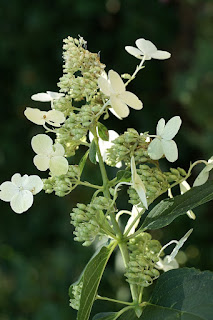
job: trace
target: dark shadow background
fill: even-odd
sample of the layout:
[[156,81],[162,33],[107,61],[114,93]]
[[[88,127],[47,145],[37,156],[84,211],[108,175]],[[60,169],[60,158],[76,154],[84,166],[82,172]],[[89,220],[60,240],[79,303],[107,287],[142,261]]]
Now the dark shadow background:
[[[113,69],[120,73],[132,73],[138,60],[126,53],[124,45],[133,45],[137,38],[143,37],[152,41],[158,48],[172,52],[172,59],[165,61],[152,60],[146,63],[146,67],[129,87],[144,102],[144,109],[140,112],[132,110],[128,118],[120,121],[112,116],[107,122],[107,127],[122,133],[127,127],[134,127],[140,132],[149,131],[154,132],[158,120],[163,117],[167,120],[176,115],[180,115],[184,123],[176,139],[179,149],[179,158],[175,165],[188,169],[190,161],[209,158],[212,154],[213,122],[212,106],[213,100],[213,2],[197,0],[160,0],[141,1],[137,0],[53,0],[37,1],[21,0],[1,0],[0,9],[0,24],[1,36],[0,47],[1,57],[0,100],[1,104],[0,131],[0,183],[10,179],[14,173],[40,174],[32,164],[33,152],[30,145],[31,137],[42,130],[25,119],[23,112],[26,106],[48,108],[48,104],[39,104],[29,99],[32,94],[48,90],[57,91],[57,82],[62,73],[62,40],[69,35],[77,38],[80,33],[88,42],[88,49],[93,52],[101,52],[101,61],[107,65],[106,70]],[[64,199],[42,193],[35,197],[35,203],[30,210],[22,215],[15,214],[4,201],[0,203],[1,216],[0,231],[0,320],[66,320],[75,319],[75,312],[70,308],[67,294],[69,285],[76,280],[95,248],[82,248],[80,244],[73,241],[72,228],[69,223],[70,219],[69,214],[76,202],[88,202],[90,194],[84,189],[80,188]],[[186,266],[194,266],[202,270],[212,269],[213,263],[211,203],[196,210],[197,220],[193,222],[185,215],[178,219],[168,227],[153,233],[153,237],[161,240],[163,244],[172,239],[180,239],[193,225],[194,231],[184,248],[187,256]],[[115,291],[119,288],[124,297],[126,288],[124,280],[119,272],[114,273],[114,259],[112,258],[104,276],[100,293],[116,298]],[[117,306],[102,304],[96,304],[93,312],[116,310]],[[95,166],[88,163],[87,172],[88,178],[96,172]]]

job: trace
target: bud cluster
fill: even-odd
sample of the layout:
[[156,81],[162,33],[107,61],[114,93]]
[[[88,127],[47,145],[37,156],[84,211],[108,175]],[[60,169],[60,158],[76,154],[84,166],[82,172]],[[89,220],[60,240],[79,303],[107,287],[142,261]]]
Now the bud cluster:
[[107,210],[111,204],[112,200],[104,197],[96,197],[91,203],[87,205],[79,203],[77,204],[77,208],[74,208],[70,215],[71,215],[71,223],[75,228],[74,232],[75,236],[74,240],[76,241],[83,242],[83,246],[89,246],[95,239],[97,235],[101,235],[105,234],[103,230],[109,229],[110,227],[108,222],[104,214],[103,210]]
[[86,48],[86,41],[83,40],[83,38],[76,39],[69,37],[64,40],[64,46],[63,44],[64,54],[63,52],[64,64],[63,68],[64,70],[64,75],[60,78],[60,82],[58,84],[62,92],[68,93],[70,97],[76,101],[81,101],[84,97],[88,101],[90,101],[97,90],[97,81],[106,66],[100,62],[99,54],[89,52]]
[[179,167],[177,169],[175,168],[170,168],[170,172],[164,172],[165,176],[166,176],[169,183],[173,182],[177,182],[183,179],[184,176],[185,178],[187,174],[185,170]]
[[[167,176],[157,167],[151,167],[147,165],[143,164],[142,166],[141,164],[137,170],[137,173],[143,182],[146,190],[146,195],[148,203],[148,204],[152,203],[159,195],[165,192],[170,188],[169,184],[167,180]],[[128,190],[128,193],[130,198],[129,202],[134,205],[135,205],[141,202],[137,192],[131,186]]]
[[71,192],[72,188],[72,184],[73,184],[79,179],[80,175],[80,171],[77,165],[69,165],[69,167],[68,171],[66,175],[55,176],[51,175],[48,179],[44,179],[43,181],[44,185],[43,189],[44,189],[46,193],[51,193],[54,191],[57,196],[62,197]]
[[80,281],[79,283],[75,285],[75,283],[72,287],[71,296],[74,297],[70,299],[70,306],[74,309],[79,310],[80,305],[80,301],[81,293],[83,285],[83,281]]
[[159,277],[160,273],[155,267],[155,266],[159,259],[158,256],[161,246],[160,242],[156,240],[152,240],[151,235],[147,233],[143,232],[135,237],[129,240],[128,247],[130,251],[130,260],[126,269],[125,277],[127,277],[127,282],[138,285],[142,287],[146,287],[152,284],[155,279]]
[[147,136],[148,137],[146,133],[139,135],[137,131],[135,129],[129,128],[128,128],[126,132],[122,135],[121,135],[113,141],[113,146],[107,150],[107,164],[112,166],[116,166],[117,162],[124,161],[126,165],[130,165],[130,159],[132,154],[134,154],[135,160],[135,162],[146,162],[150,161],[150,159],[148,155],[147,150],[149,143],[147,140]]

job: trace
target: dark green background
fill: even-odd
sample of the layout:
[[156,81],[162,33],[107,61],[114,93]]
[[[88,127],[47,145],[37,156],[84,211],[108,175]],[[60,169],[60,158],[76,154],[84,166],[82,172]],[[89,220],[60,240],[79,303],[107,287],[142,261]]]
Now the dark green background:
[[[0,157],[0,183],[11,178],[14,173],[40,174],[32,164],[33,152],[30,145],[31,136],[43,130],[25,119],[23,112],[26,106],[37,107],[48,110],[49,105],[36,103],[29,98],[32,94],[48,90],[57,91],[57,82],[62,73],[62,40],[69,35],[76,37],[80,34],[88,41],[88,49],[93,52],[100,52],[102,62],[107,65],[106,70],[113,69],[120,73],[132,73],[138,61],[124,50],[124,45],[133,45],[137,38],[143,37],[152,41],[160,49],[172,52],[172,58],[167,61],[148,60],[146,67],[129,87],[144,102],[144,109],[140,111],[131,110],[131,115],[126,119],[120,121],[112,116],[106,123],[109,128],[122,133],[127,127],[134,127],[140,132],[147,131],[154,132],[157,121],[161,116],[167,120],[176,115],[180,115],[183,121],[182,128],[175,139],[179,148],[179,158],[175,165],[187,169],[190,161],[209,158],[212,154],[213,59],[213,2],[194,0],[171,1],[113,0],[104,1],[100,0],[44,0],[31,1],[27,0],[1,0],[0,9],[1,94]],[[82,248],[80,244],[73,241],[72,228],[69,223],[69,213],[76,202],[89,201],[90,193],[84,188],[80,188],[64,199],[52,195],[40,194],[36,196],[34,206],[26,213],[18,215],[11,211],[7,203],[0,202],[1,217],[0,230],[0,320],[67,320],[75,319],[75,314],[68,305],[68,286],[75,281],[95,248]],[[195,210],[197,217],[195,223],[184,216],[162,230],[153,232],[153,237],[160,239],[163,244],[172,239],[180,239],[193,225],[194,231],[184,248],[188,257],[187,266],[194,266],[203,270],[212,268],[213,264],[211,204]],[[115,297],[116,288],[125,288],[125,283],[120,274],[113,271],[114,262],[113,258],[106,272],[101,289],[101,294]],[[96,171],[96,166],[88,164],[86,175],[90,178]],[[108,304],[96,305],[96,311],[110,311]],[[116,306],[112,306],[111,310],[116,310]],[[39,175],[45,177],[46,173]]]

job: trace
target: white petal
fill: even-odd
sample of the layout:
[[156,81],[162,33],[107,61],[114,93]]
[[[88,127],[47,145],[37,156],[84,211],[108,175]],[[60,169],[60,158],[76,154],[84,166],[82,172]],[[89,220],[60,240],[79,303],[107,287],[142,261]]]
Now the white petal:
[[12,183],[18,187],[20,187],[22,184],[22,178],[20,174],[18,173],[17,173],[13,175],[11,179]]
[[151,55],[152,57],[152,58],[156,59],[161,60],[167,59],[171,57],[171,54],[169,52],[165,51],[157,50],[157,52],[156,52]]
[[174,138],[175,134],[176,135],[180,128],[182,121],[180,117],[178,116],[176,116],[172,118],[166,123],[163,133],[161,135],[162,138],[166,140],[170,140]]
[[196,218],[196,216],[192,210],[189,210],[186,212],[189,218],[193,220],[197,219]]
[[119,137],[119,135],[116,131],[112,130],[110,130],[108,131],[109,135],[109,142],[111,142],[115,140],[115,139]]
[[142,103],[135,94],[132,93],[128,91],[125,91],[125,92],[119,95],[119,98],[125,103],[132,108],[136,110],[139,110],[143,108],[143,104]]
[[123,81],[117,72],[116,72],[112,70],[110,70],[109,73],[109,78],[112,92],[118,94],[125,92],[126,89]]
[[61,156],[54,156],[56,157],[52,157],[50,161],[50,169],[51,173],[55,176],[58,176],[66,174],[68,170],[68,163],[67,159]]
[[200,173],[195,180],[193,184],[193,188],[194,187],[202,185],[208,180],[209,176],[209,171],[204,169],[206,169],[206,166]]
[[156,46],[150,41],[148,40],[146,40],[142,38],[137,40],[136,41],[136,45],[142,52],[145,56],[149,57],[149,56],[151,57],[157,50]]
[[175,257],[177,254],[179,250],[184,244],[186,240],[187,240],[191,233],[192,233],[193,229],[190,229],[179,241],[178,243],[173,250],[169,257],[168,261],[172,261]]
[[[134,205],[132,208],[132,210],[130,218],[129,218],[125,228],[124,233],[126,232],[132,223],[138,215],[142,210],[142,208],[138,206]],[[138,219],[130,230],[128,234],[128,236],[132,234],[134,234],[135,230],[137,227],[140,221],[140,218],[138,218]]]
[[52,156],[64,156],[65,151],[63,146],[59,143],[55,143],[53,147],[54,151],[52,154]]
[[176,259],[172,259],[174,260],[170,261],[170,256],[167,255],[162,261],[160,258],[162,266],[160,269],[161,269],[165,272],[169,271],[170,270],[177,269],[179,266],[178,261],[177,263]]
[[24,112],[24,116],[25,115],[27,119],[34,123],[38,125],[44,125],[45,123],[46,118],[47,114],[47,112],[41,111],[38,109],[30,108],[28,106]]
[[174,140],[169,140],[169,141],[162,139],[161,144],[162,142],[163,151],[167,160],[171,162],[175,162],[178,158],[178,151],[177,146]]
[[113,94],[110,98],[110,102],[112,107],[116,113],[120,118],[124,118],[128,116],[129,114],[129,110],[128,106],[114,95]]
[[32,149],[33,149],[35,153],[40,154],[46,155],[51,154],[52,150],[53,141],[52,140],[48,135],[44,134],[39,134],[35,136],[34,136],[31,141]]
[[91,143],[94,138],[94,136],[90,130],[89,133],[89,140]]
[[132,46],[125,46],[125,50],[130,54],[136,57],[137,58],[142,59],[143,55],[143,53],[138,49]]
[[156,130],[156,134],[159,136],[161,136],[162,133],[165,127],[165,119],[163,118],[161,118],[158,122]]
[[187,181],[184,181],[180,183],[180,188],[181,194],[184,194],[186,192],[191,189],[191,188]]
[[148,209],[148,207],[146,197],[146,190],[144,185],[142,181],[137,173],[136,168],[134,157],[132,155],[131,160],[131,164],[132,182],[132,186],[136,191],[137,192],[140,199],[145,208]]
[[28,190],[34,195],[40,192],[43,188],[43,182],[39,176],[35,175],[30,175],[28,181],[23,186],[25,190]]
[[33,162],[35,166],[36,166],[38,170],[43,171],[47,171],[45,170],[49,169],[50,163],[50,158],[44,155],[37,155],[33,158]]
[[33,196],[31,192],[27,190],[22,190],[24,191],[21,191],[13,197],[10,204],[13,211],[20,214],[26,211],[32,206],[33,202]]
[[11,201],[11,200],[19,191],[18,187],[11,182],[9,181],[5,181],[7,182],[3,182],[0,186],[0,199],[7,202]]
[[64,114],[60,111],[56,110],[51,110],[46,113],[46,122],[50,124],[51,125],[58,127],[60,127],[61,123],[63,123],[65,120]]
[[102,77],[99,77],[98,81],[98,85],[100,89],[106,96],[110,96],[110,85],[108,81],[108,80],[101,76]]
[[117,114],[113,108],[109,108],[109,111],[114,115],[120,120],[122,120],[122,118]]
[[148,153],[151,159],[156,160],[160,159],[163,155],[164,154],[161,142],[161,140],[157,138],[156,138],[152,140],[148,147]]
[[37,101],[44,102],[48,102],[52,100],[51,96],[49,94],[45,93],[38,93],[31,96],[31,98],[32,100]]
[[49,96],[51,99],[52,100],[57,100],[65,95],[62,93],[54,92],[50,91],[46,91]]

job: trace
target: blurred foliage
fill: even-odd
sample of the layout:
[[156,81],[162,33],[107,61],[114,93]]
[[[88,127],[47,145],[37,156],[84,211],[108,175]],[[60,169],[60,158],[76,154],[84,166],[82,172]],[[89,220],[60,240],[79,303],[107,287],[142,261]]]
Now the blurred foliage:
[[[176,139],[180,154],[177,166],[187,169],[190,161],[200,158],[208,159],[212,154],[212,143],[213,63],[212,59],[213,41],[213,4],[211,0],[152,0],[148,1],[132,0],[80,0],[76,1],[64,0],[39,0],[31,2],[26,0],[1,0],[0,22],[1,38],[0,46],[1,56],[1,125],[0,168],[2,182],[10,179],[15,172],[31,174],[38,173],[32,163],[33,152],[30,145],[31,137],[42,130],[26,120],[22,114],[26,106],[49,108],[49,104],[41,104],[31,101],[30,96],[35,93],[48,90],[57,91],[57,82],[62,73],[62,39],[70,35],[76,38],[80,33],[88,42],[88,48],[93,52],[100,52],[102,62],[107,65],[107,70],[114,69],[121,73],[134,71],[137,60],[125,52],[124,45],[133,45],[136,39],[142,37],[150,40],[160,48],[172,52],[172,58],[168,61],[148,61],[145,68],[131,85],[129,89],[139,96],[144,104],[144,110],[140,112],[131,110],[131,116],[121,122],[112,116],[107,122],[108,127],[122,132],[128,127],[133,127],[140,132],[149,130],[153,132],[159,118],[164,116],[166,120],[175,115],[180,115],[183,120],[182,128]],[[0,232],[0,320],[43,320],[74,319],[75,313],[69,306],[67,293],[69,285],[76,280],[95,248],[83,248],[73,241],[72,228],[69,224],[69,213],[76,202],[88,202],[91,195],[85,188],[80,188],[64,199],[42,194],[35,197],[35,203],[30,211],[20,216],[11,211],[7,203],[0,202],[1,217]],[[184,248],[185,252],[178,257],[186,265],[203,269],[211,269],[213,265],[212,230],[211,224],[213,220],[209,205],[196,210],[197,219],[194,223],[184,216],[167,228],[151,232],[153,237],[165,244],[170,239],[180,239],[189,228],[193,226],[194,231]],[[110,267],[117,266],[117,274],[111,268],[107,268],[99,293],[115,297],[118,288],[117,298],[128,298],[127,286],[120,271],[122,267],[118,254],[110,262]],[[93,164],[88,164],[87,177],[94,180],[96,169]],[[106,310],[106,302],[95,304],[96,312]],[[123,198],[121,202],[126,203],[125,192],[122,192]],[[116,310],[117,306],[112,306],[112,310]]]

